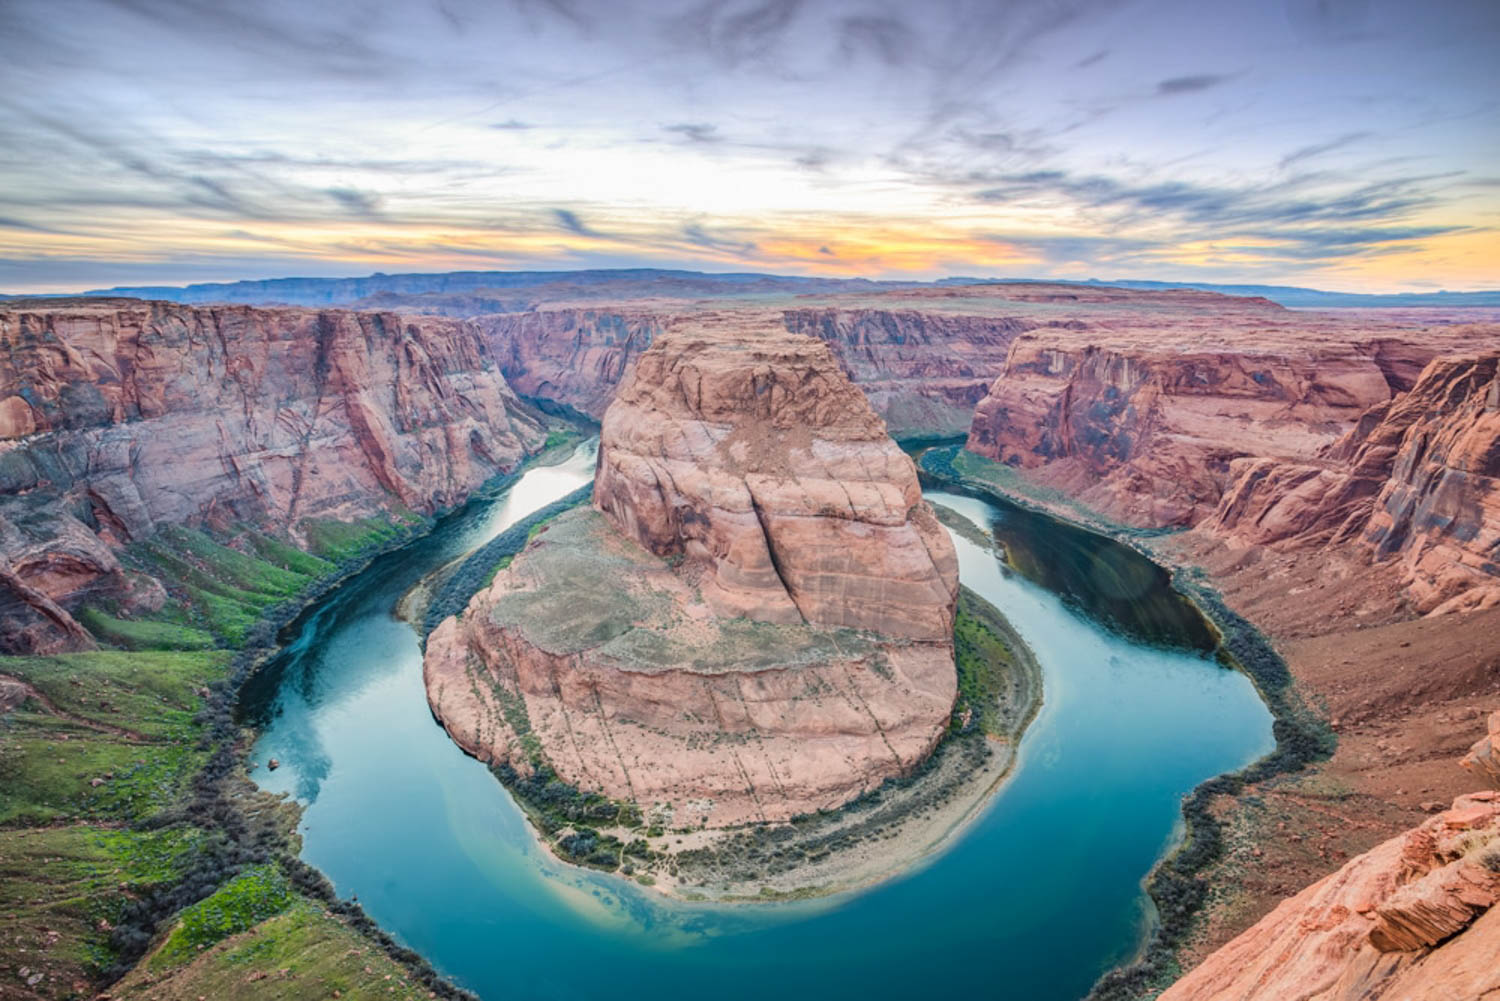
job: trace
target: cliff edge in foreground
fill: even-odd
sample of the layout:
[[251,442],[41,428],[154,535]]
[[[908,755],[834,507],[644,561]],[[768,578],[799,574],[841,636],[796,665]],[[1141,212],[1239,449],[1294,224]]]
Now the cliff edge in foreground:
[[[1500,910],[1493,907],[1500,898],[1500,792],[1488,790],[1457,798],[1450,809],[1367,852],[1285,902],[1243,934],[1217,951],[1161,995],[1161,1001],[1217,1001],[1294,998],[1316,1001],[1449,1001],[1493,996],[1500,988]],[[1495,784],[1495,741],[1500,738],[1500,712],[1490,719],[1489,732],[1462,762],[1478,777]]]

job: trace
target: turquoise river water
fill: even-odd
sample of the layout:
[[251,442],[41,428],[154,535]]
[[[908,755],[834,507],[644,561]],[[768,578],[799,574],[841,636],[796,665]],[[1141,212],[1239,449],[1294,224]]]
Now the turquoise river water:
[[1067,573],[1021,575],[958,536],[961,581],[1001,609],[1033,648],[1044,671],[1045,705],[1024,737],[1013,775],[955,844],[905,875],[861,893],[790,904],[715,906],[674,903],[624,880],[564,866],[535,844],[517,807],[485,766],[460,752],[429,714],[423,691],[418,635],[391,614],[394,603],[415,581],[592,478],[595,452],[589,442],[561,465],[530,470],[500,499],[477,503],[445,520],[432,535],[375,561],[288,627],[282,654],[255,678],[243,696],[244,719],[262,731],[252,759],[280,759],[278,771],[257,770],[257,782],[303,803],[303,855],[387,930],[486,1001],[647,998],[911,999],[935,994],[1030,1001],[1074,1001],[1101,972],[1133,955],[1150,920],[1141,880],[1178,835],[1180,798],[1205,778],[1244,765],[1272,748],[1269,714],[1244,675],[1223,669],[1202,652],[1201,624],[1182,624],[1164,575],[1130,551],[1034,515],[972,498],[929,490],[929,499],[959,512],[1014,548],[1019,566],[1066,566]]

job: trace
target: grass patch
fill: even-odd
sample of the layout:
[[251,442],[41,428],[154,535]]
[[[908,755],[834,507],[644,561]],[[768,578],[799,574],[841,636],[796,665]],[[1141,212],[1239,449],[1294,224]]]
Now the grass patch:
[[93,651],[44,657],[9,657],[0,662],[0,672],[22,678],[64,712],[102,725],[119,727],[149,737],[180,740],[194,733],[193,717],[203,706],[203,687],[226,676],[229,654],[222,651],[153,651],[149,652]]
[[188,961],[199,951],[282,912],[293,902],[294,893],[286,878],[274,864],[252,866],[228,881],[210,896],[186,908],[180,913],[177,923],[162,946],[151,958],[149,968],[156,970]]
[[955,655],[959,693],[953,719],[956,727],[966,718],[984,734],[994,736],[1011,736],[1013,724],[1003,707],[1009,703],[1018,666],[1017,656],[1003,627],[997,627],[993,610],[981,607],[984,603],[965,588],[960,594],[955,621]]
[[430,986],[414,978],[410,970],[386,956],[380,948],[311,901],[293,896],[278,913],[188,956],[174,967],[155,957],[149,973],[144,969],[135,971],[110,990],[114,998],[150,998],[159,1001],[195,1001],[199,998],[321,999],[338,996],[345,1001],[411,1001],[428,998]]
[[94,977],[110,960],[109,931],[129,896],[175,879],[185,856],[191,851],[200,834],[186,827],[161,831],[111,831],[83,825],[54,828],[0,831],[0,955],[15,958],[25,956],[28,965],[55,986],[71,985],[77,979]]
[[97,608],[83,608],[77,618],[101,642],[128,650],[200,650],[213,648],[217,643],[215,636],[207,631],[178,623],[146,619],[137,620],[116,618]]
[[69,820],[82,815],[101,820],[125,822],[146,819],[178,800],[207,756],[193,744],[169,743],[134,744],[89,730],[50,723],[51,717],[17,712],[0,733],[0,805],[0,825],[40,825]]
[[300,526],[312,553],[318,557],[336,564],[357,559],[408,534],[423,523],[423,518],[409,509],[393,513],[390,517],[372,517],[350,522],[327,519],[305,519]]

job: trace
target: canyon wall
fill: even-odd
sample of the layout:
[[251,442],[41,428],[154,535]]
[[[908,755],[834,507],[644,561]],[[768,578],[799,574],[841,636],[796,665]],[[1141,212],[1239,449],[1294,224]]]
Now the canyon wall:
[[[1009,343],[1033,322],[1003,315],[964,315],[912,309],[813,307],[775,310],[744,306],[731,308],[770,327],[779,319],[787,330],[825,340],[846,373],[857,383],[896,435],[956,435],[967,431],[974,407],[1003,366]],[[710,315],[704,303],[646,302],[593,306],[547,306],[530,311],[480,316],[474,320],[490,337],[508,382],[523,396],[567,406],[599,420],[627,370],[668,324],[693,322],[696,315]]]
[[537,421],[509,389],[482,333],[464,322],[383,314],[239,307],[202,308],[123,300],[16,305],[0,310],[0,620],[10,650],[47,650],[87,641],[65,611],[87,596],[130,602],[142,582],[123,575],[114,548],[150,536],[161,524],[250,523],[297,537],[300,523],[311,518],[349,520],[387,511],[430,511],[459,502],[486,479],[514,467],[544,437]]
[[523,396],[567,406],[596,420],[601,418],[626,372],[666,323],[671,314],[622,306],[601,308],[553,308],[478,317],[474,321],[486,334],[512,388]]
[[1397,556],[1414,606],[1418,612],[1442,612],[1500,604],[1500,370],[1500,354],[1446,356],[1432,360],[1407,392],[1371,407],[1345,436],[1309,464],[1248,458],[1235,463],[1233,482],[1203,529],[1238,544],[1307,547],[1358,540],[1378,559]]
[[782,313],[786,329],[825,340],[853,382],[858,384],[895,435],[955,435],[967,432],[974,408],[991,382],[1002,371],[1010,343],[1018,335],[1036,325],[1034,320],[1004,315],[975,315],[908,308],[826,308],[791,308]]
[[697,323],[665,331],[640,359],[604,417],[593,509],[572,510],[549,524],[458,616],[447,619],[429,636],[423,670],[432,709],[457,742],[472,754],[526,777],[551,772],[577,788],[633,803],[667,827],[773,822],[840,805],[925,760],[946,731],[957,692],[952,643],[958,567],[951,542],[920,494],[913,464],[886,434],[884,425],[821,342],[722,316],[715,331]]
[[1249,455],[1291,458],[1317,454],[1369,407],[1390,398],[1390,385],[1372,357],[1336,348],[1280,351],[1249,338],[1238,350],[1201,351],[1182,344],[1175,350],[1146,346],[1109,346],[1029,334],[1013,344],[1006,367],[977,408],[967,445],[972,452],[1031,471],[1037,481],[1068,491],[1115,520],[1142,526],[1188,526],[1211,514],[1231,476],[1231,461]]
[[[1500,909],[1493,907],[1500,898],[1500,794],[1492,790],[1459,797],[1451,808],[1358,857],[1285,902],[1243,934],[1215,952],[1161,995],[1161,1001],[1225,1001],[1258,998],[1304,998],[1310,1001],[1439,1001],[1489,997],[1500,991]],[[1500,730],[1499,712],[1491,718],[1489,734],[1464,763],[1494,784],[1492,740]]]

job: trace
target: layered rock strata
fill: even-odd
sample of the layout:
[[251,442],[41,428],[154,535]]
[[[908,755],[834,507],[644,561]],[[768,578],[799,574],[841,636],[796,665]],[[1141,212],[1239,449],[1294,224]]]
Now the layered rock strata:
[[305,519],[354,519],[385,511],[429,511],[457,503],[494,474],[511,469],[543,439],[538,421],[511,393],[481,332],[464,322],[373,313],[237,307],[205,308],[122,300],[9,305],[0,315],[0,617],[10,650],[51,650],[86,642],[65,611],[86,598],[124,602],[161,601],[151,584],[123,574],[114,550],[167,524],[250,523],[296,538]]
[[[859,385],[893,433],[900,435],[956,435],[967,431],[974,407],[1003,366],[1008,346],[1017,334],[1038,324],[993,308],[980,315],[953,314],[910,308],[797,307],[778,311],[748,305],[734,309],[769,329],[779,323],[789,331],[823,339],[850,378]],[[564,405],[599,420],[627,371],[667,325],[689,323],[708,309],[702,304],[648,301],[613,305],[547,306],[533,310],[475,317],[490,338],[508,381],[522,396]]]
[[966,446],[973,452],[1021,469],[1036,483],[1065,491],[1113,520],[1140,527],[1189,527],[1208,517],[1244,472],[1239,460],[1261,460],[1263,471],[1289,464],[1315,466],[1370,410],[1413,388],[1420,369],[1441,353],[1494,344],[1496,328],[1454,326],[1392,335],[1315,314],[1303,317],[1250,301],[1225,300],[1216,326],[1206,326],[1203,313],[1177,312],[1143,299],[1136,315],[1108,315],[1101,306],[1078,310],[1079,327],[1028,331],[1013,342],[1005,367],[977,407]]
[[[1500,898],[1500,792],[1491,790],[1457,798],[1450,809],[1367,852],[1285,902],[1243,934],[1218,950],[1161,995],[1161,1001],[1245,1001],[1262,998],[1298,998],[1313,1001],[1436,1001],[1488,997],[1500,991],[1500,909],[1493,907]],[[1500,713],[1491,719],[1491,735],[1500,730]]]
[[1358,540],[1378,559],[1398,558],[1415,609],[1425,613],[1500,605],[1500,354],[1434,358],[1409,391],[1369,408],[1347,434],[1312,463],[1280,463],[1266,459],[1242,460],[1235,465],[1235,480],[1203,528],[1236,544],[1310,547]]
[[593,510],[575,510],[551,523],[459,616],[445,621],[429,636],[424,669],[432,709],[466,751],[526,775],[547,767],[572,786],[636,803],[650,814],[684,826],[776,821],[835,806],[913,768],[933,750],[947,725],[956,694],[951,637],[958,574],[952,544],[921,497],[912,465],[822,343],[776,330],[745,330],[698,327],[666,331],[641,358],[604,419]]

